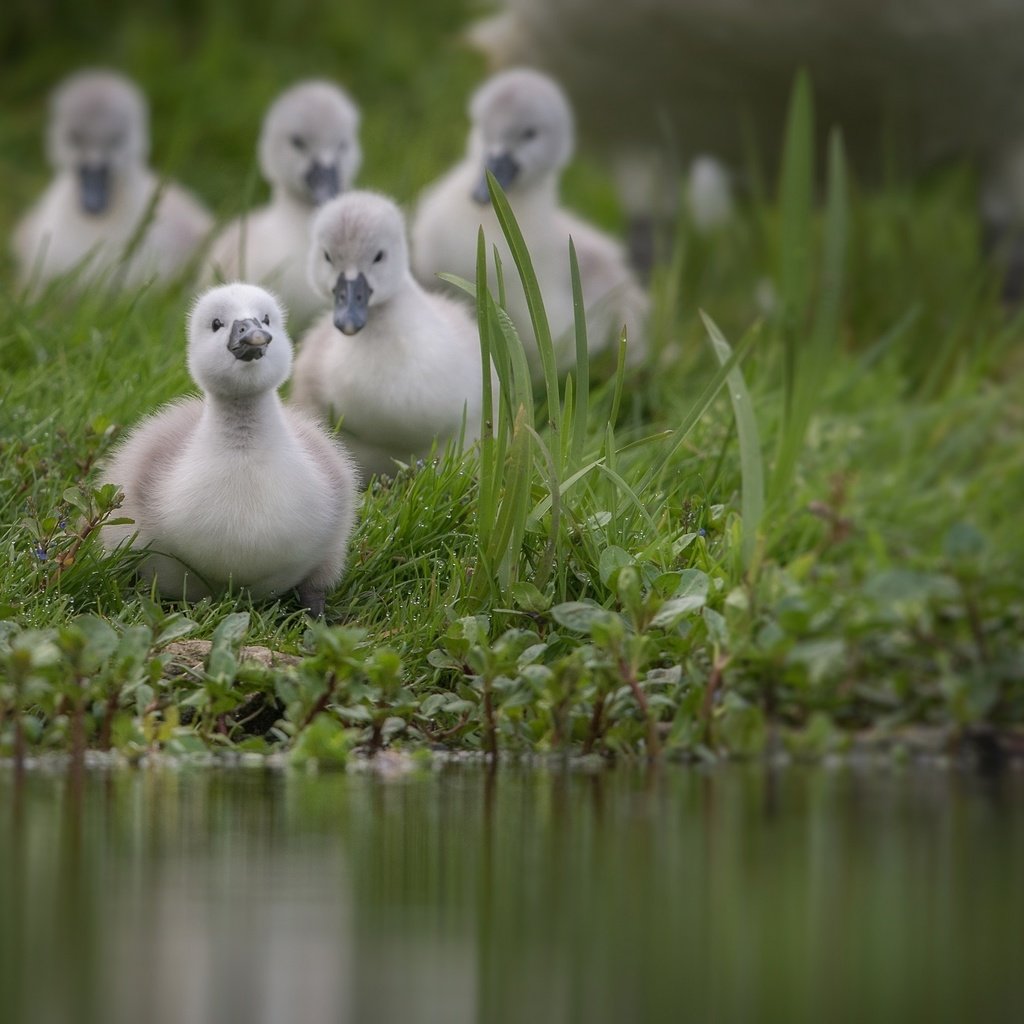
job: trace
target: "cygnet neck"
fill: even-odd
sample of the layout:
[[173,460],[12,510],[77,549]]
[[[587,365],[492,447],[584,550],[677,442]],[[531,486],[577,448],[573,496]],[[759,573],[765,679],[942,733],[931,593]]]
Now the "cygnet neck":
[[272,201],[275,206],[283,207],[305,216],[312,217],[318,208],[313,202],[299,196],[285,185],[278,183],[272,183],[271,189]]
[[228,395],[207,391],[205,393],[200,430],[237,449],[264,447],[270,437],[280,434],[283,423],[283,408],[276,389],[267,390],[247,395]]
[[560,170],[551,170],[531,182],[527,188],[515,191],[509,197],[514,209],[517,204],[550,208],[558,205],[559,199]]
[[[375,319],[378,326],[409,315],[418,320],[416,309],[425,297],[426,293],[413,276],[408,268],[386,301],[371,307],[370,316],[371,325]],[[407,332],[384,331],[383,343],[400,343]]]

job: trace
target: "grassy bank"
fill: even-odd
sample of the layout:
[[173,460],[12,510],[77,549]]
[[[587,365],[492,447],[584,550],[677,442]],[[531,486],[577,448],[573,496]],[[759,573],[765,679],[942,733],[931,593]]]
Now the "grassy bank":
[[[329,600],[326,623],[311,625],[292,603],[254,605],[242,594],[185,608],[155,601],[132,578],[131,558],[102,556],[93,530],[110,504],[91,473],[121,429],[187,387],[182,323],[192,284],[116,298],[53,296],[34,306],[0,290],[0,756],[50,750],[290,750],[296,758],[343,759],[353,747],[442,745],[458,749],[757,755],[770,740],[805,755],[839,749],[851,734],[931,725],[953,742],[966,731],[1024,722],[1024,535],[1017,516],[1024,494],[1021,322],[999,307],[997,273],[979,258],[972,177],[963,167],[867,194],[847,178],[839,136],[826,156],[810,152],[813,105],[806,84],[795,91],[778,192],[752,198],[732,224],[705,238],[682,221],[654,282],[653,353],[648,367],[623,371],[609,358],[533,393],[519,371],[518,347],[485,295],[477,302],[483,341],[504,380],[481,450],[410,468],[367,490],[346,579]],[[253,140],[265,102],[292,79],[317,72],[341,79],[363,107],[366,160],[360,181],[407,201],[463,149],[465,98],[483,68],[452,41],[468,12],[451,2],[424,24],[413,5],[380,25],[372,6],[342,12],[222,7],[189,20],[125,13],[104,33],[88,20],[47,41],[28,13],[12,18],[2,49],[19,55],[5,65],[0,226],[5,233],[47,177],[39,154],[46,86],[86,57],[116,64],[139,79],[154,100],[155,165],[186,181],[225,217],[263,194],[254,167]],[[582,156],[565,183],[569,203],[614,230],[618,217],[604,171]],[[243,659],[241,644],[276,651],[276,658]],[[816,158],[827,184],[820,204],[812,194]]]

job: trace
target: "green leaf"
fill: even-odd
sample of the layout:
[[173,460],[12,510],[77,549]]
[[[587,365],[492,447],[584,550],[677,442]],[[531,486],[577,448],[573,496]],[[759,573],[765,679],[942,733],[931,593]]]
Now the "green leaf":
[[698,594],[693,594],[688,596],[673,598],[664,603],[651,621],[651,626],[668,630],[675,626],[682,619],[692,615],[703,608],[706,602],[706,595]]
[[580,602],[566,602],[553,607],[551,611],[553,617],[560,625],[578,632],[589,633],[595,623],[612,617],[612,613],[597,605]]
[[162,646],[191,633],[197,628],[197,624],[180,613],[175,613],[161,623],[154,641],[155,646]]
[[706,626],[709,638],[717,647],[724,648],[729,645],[729,632],[725,617],[715,610],[705,606],[701,613]]
[[632,555],[620,547],[610,546],[602,551],[599,560],[599,574],[602,582],[607,586],[612,586],[612,577],[622,568],[633,563]]
[[250,612],[236,612],[229,614],[219,623],[214,632],[212,640],[214,645],[223,644],[233,645],[240,643],[248,630],[250,619]]
[[950,527],[944,539],[944,551],[948,560],[955,563],[973,562],[980,558],[986,549],[986,541],[984,535],[970,523],[960,522]]
[[445,670],[461,670],[462,666],[462,661],[454,656],[445,651],[438,649],[433,649],[428,653],[427,658],[428,663],[433,667]]
[[79,616],[72,620],[72,626],[84,637],[85,643],[83,658],[87,671],[96,672],[100,667],[115,651],[120,639],[117,633],[107,622],[95,615],[88,614]]
[[518,581],[511,584],[510,592],[514,602],[517,607],[529,612],[540,613],[546,611],[551,605],[551,598],[543,593],[533,584],[527,581]]
[[357,741],[357,733],[345,727],[334,715],[321,713],[299,734],[292,749],[290,757],[293,764],[302,765],[313,763],[320,767],[343,768],[346,764],[353,748]]
[[748,703],[733,692],[726,692],[720,708],[716,711],[713,721],[713,730],[717,743],[725,748],[732,755],[740,757],[754,757],[763,753],[767,740],[767,726],[763,713],[759,707]]
[[62,497],[63,501],[80,511],[84,516],[89,514],[89,500],[79,487],[71,487],[64,490]]

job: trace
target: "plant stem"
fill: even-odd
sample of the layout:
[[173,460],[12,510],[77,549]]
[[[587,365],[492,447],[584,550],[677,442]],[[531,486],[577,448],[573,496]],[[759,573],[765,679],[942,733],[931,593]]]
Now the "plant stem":
[[25,738],[20,705],[16,705],[14,711],[14,739],[13,750],[16,776],[20,778],[24,775],[26,751]]
[[85,679],[81,676],[76,676],[77,692],[72,714],[71,747],[72,765],[79,766],[83,763],[86,745],[85,726]]
[[331,671],[327,678],[327,686],[324,692],[318,699],[303,720],[297,732],[297,734],[305,730],[318,715],[325,710],[330,700],[336,689],[338,680],[335,672]]
[[657,732],[657,723],[650,713],[646,698],[640,686],[632,666],[625,658],[620,655],[618,660],[621,674],[627,682],[644,717],[647,734],[648,758],[657,760],[661,755],[660,742]]
[[703,724],[704,740],[706,744],[710,742],[710,721],[713,702],[723,680],[724,670],[731,660],[731,656],[716,654],[709,677],[701,709],[701,720]]
[[596,699],[590,721],[588,733],[583,748],[583,753],[588,754],[592,752],[594,746],[602,734],[602,717],[606,700],[606,694],[600,693]]
[[498,750],[494,710],[491,698],[490,679],[485,675],[483,679],[484,699],[484,708],[486,724],[486,743],[488,753],[492,760],[496,762]]
[[99,748],[104,751],[109,751],[111,746],[112,720],[118,707],[120,694],[117,689],[112,689],[108,694],[98,742]]

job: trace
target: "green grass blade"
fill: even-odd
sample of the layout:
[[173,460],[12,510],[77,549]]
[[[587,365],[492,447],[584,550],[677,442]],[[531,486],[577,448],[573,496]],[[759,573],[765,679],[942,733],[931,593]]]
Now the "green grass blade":
[[578,467],[582,460],[589,414],[589,353],[585,309],[578,260],[574,242],[569,238],[569,256],[574,315],[576,364],[576,403],[571,431],[568,465],[570,469]]
[[487,302],[486,243],[482,228],[478,233],[475,299],[477,320],[481,351],[483,399],[480,444],[480,513],[478,517],[481,545],[487,547],[489,529],[493,522],[495,510],[494,482],[499,476],[499,467],[495,460],[494,415],[494,400],[490,370],[492,349],[491,326]]
[[849,228],[849,207],[847,174],[841,134],[834,129],[830,136],[827,191],[821,271],[815,317],[808,344],[797,355],[799,362],[794,371],[795,379],[790,382],[791,395],[787,403],[787,416],[783,426],[771,483],[771,493],[774,501],[788,494],[794,471],[805,440],[808,424],[821,395],[824,381],[834,359],[839,340]]
[[[558,539],[561,522],[561,508],[558,472],[554,457],[541,437],[534,428],[526,423],[526,428],[532,435],[534,444],[540,454],[547,482],[548,491],[551,501],[551,523],[545,548],[535,565],[533,582],[541,590],[547,583],[554,568],[558,546]],[[524,517],[529,522],[529,514]]]
[[[741,485],[741,511],[743,527],[742,556],[744,567],[749,571],[753,564],[757,546],[757,538],[764,514],[765,496],[763,461],[759,429],[747,386],[740,365],[735,365],[728,375],[728,390],[737,429],[740,453]],[[719,363],[723,366],[729,362],[732,349],[715,323],[701,310],[701,317]]]
[[779,192],[779,282],[782,313],[785,411],[787,420],[791,414],[796,384],[799,341],[805,326],[805,317],[811,298],[813,273],[812,226],[814,195],[814,121],[813,100],[809,76],[801,70],[796,77],[790,99],[784,140]]
[[706,413],[732,371],[745,357],[759,335],[759,331],[753,328],[741,340],[731,355],[715,374],[689,409],[682,421],[669,437],[662,452],[646,475],[643,483],[636,488],[642,491],[647,484],[661,474],[695,425]]
[[640,514],[652,536],[656,535],[658,531],[657,524],[651,515],[648,509],[636,492],[619,473],[605,464],[600,463],[595,466],[600,473],[607,477],[624,496],[628,503],[635,507]]
[[494,176],[488,170],[487,175],[488,186],[495,213],[510,249],[522,283],[544,373],[549,421],[552,429],[557,431],[560,418],[560,404],[557,371],[552,338],[539,283],[525,241],[506,196]]

